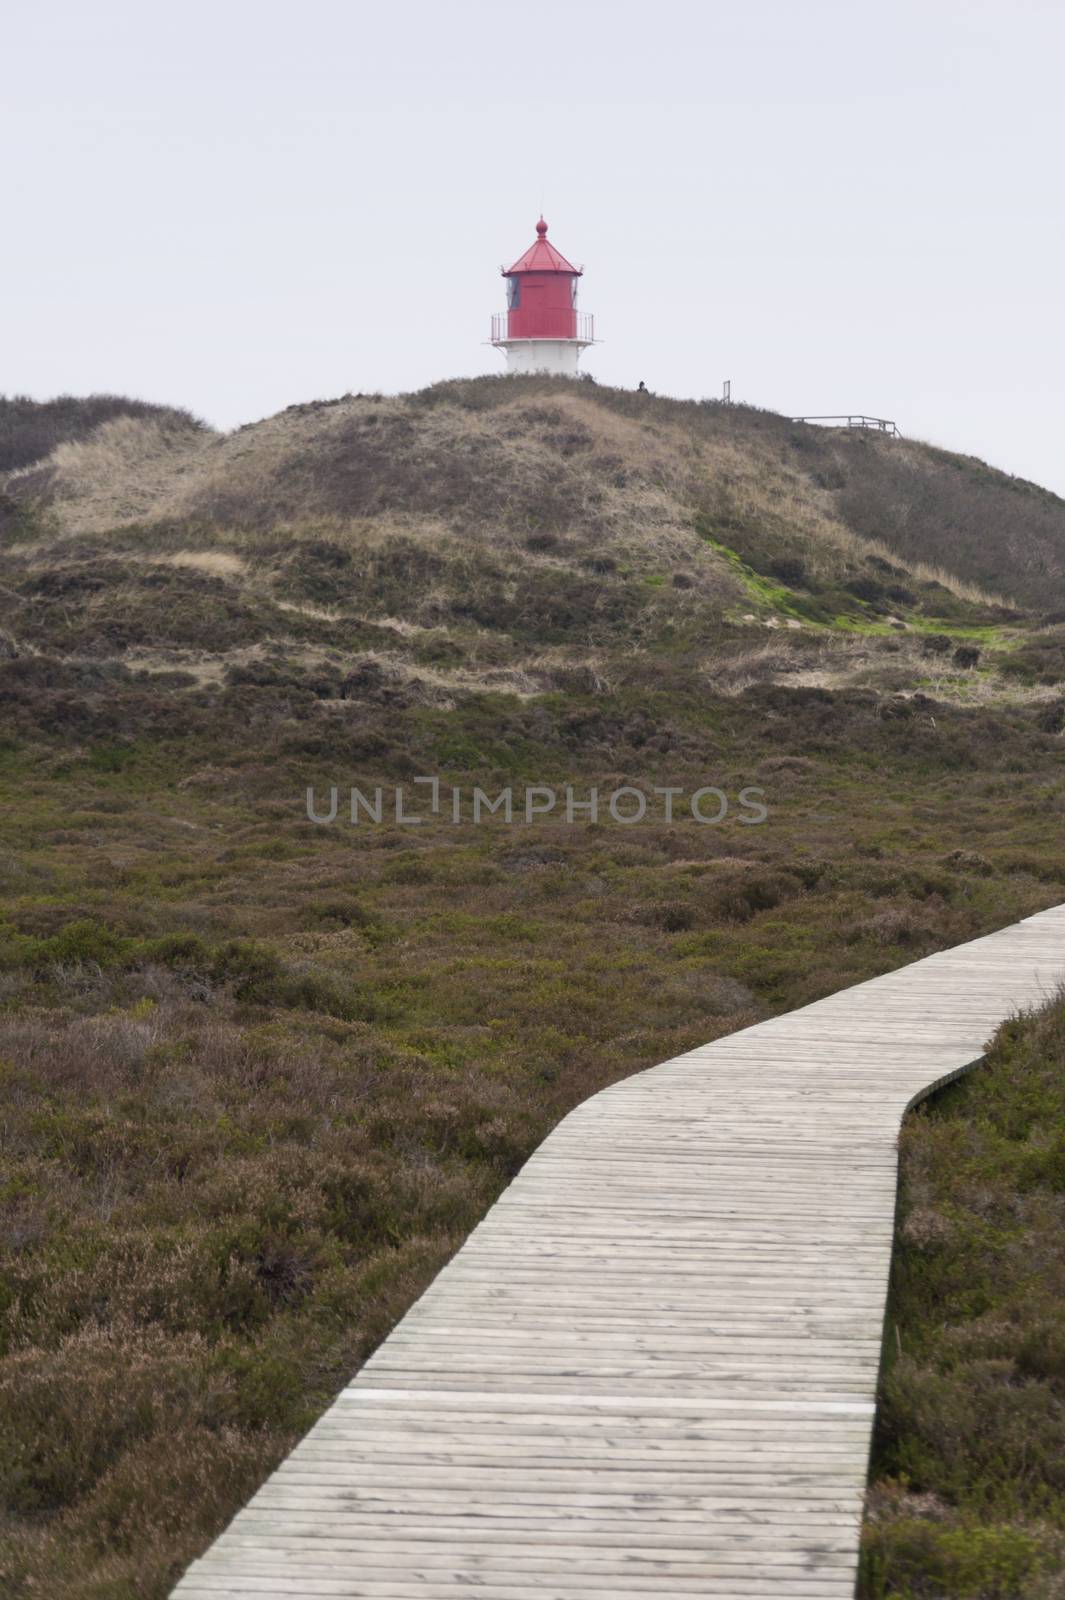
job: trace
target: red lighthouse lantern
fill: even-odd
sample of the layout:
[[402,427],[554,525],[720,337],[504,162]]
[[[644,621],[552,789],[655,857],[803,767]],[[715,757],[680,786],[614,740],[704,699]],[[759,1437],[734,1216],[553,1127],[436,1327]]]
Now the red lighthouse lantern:
[[576,375],[581,351],[595,342],[592,316],[577,309],[578,282],[584,269],[573,266],[547,239],[548,226],[542,216],[536,226],[537,239],[511,267],[502,269],[507,291],[507,311],[493,315],[491,343],[505,352],[508,372],[544,372],[572,376]]

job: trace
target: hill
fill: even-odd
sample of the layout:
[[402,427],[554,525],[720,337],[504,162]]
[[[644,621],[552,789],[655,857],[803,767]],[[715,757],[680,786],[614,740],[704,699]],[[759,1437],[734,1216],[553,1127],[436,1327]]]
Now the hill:
[[[610,652],[653,651],[659,659],[702,651],[702,670],[724,687],[752,680],[833,686],[930,680],[947,696],[987,695],[1002,676],[1032,685],[1055,682],[1061,641],[1011,598],[1025,590],[1043,608],[1057,595],[1052,569],[1065,545],[1062,503],[963,459],[875,436],[820,433],[753,410],[677,403],[549,380],[483,379],[395,399],[360,397],[300,406],[224,437],[178,414],[117,417],[7,478],[0,516],[19,583],[0,614],[30,649],[116,662],[133,670],[236,671],[283,644],[290,671],[329,670],[322,651],[360,649],[379,671],[435,689],[510,688],[521,694],[567,686],[567,672],[595,676]],[[984,653],[981,677],[949,660],[962,637]],[[963,538],[950,531],[969,505]]]
[[[905,442],[819,433],[762,412],[659,401],[579,382],[491,379],[301,407],[223,437],[177,415],[117,415],[6,476],[0,519],[0,1065],[8,1171],[0,1196],[7,1247],[0,1307],[0,1480],[8,1512],[3,1593],[71,1600],[159,1597],[418,1293],[558,1116],[596,1088],[711,1037],[1065,899],[1065,861],[1057,837],[1065,703],[1065,631],[1045,619],[1056,598],[1062,503],[973,463]],[[381,823],[347,820],[350,786],[382,795]],[[727,807],[717,823],[692,814],[695,791],[719,789]],[[565,791],[583,803],[598,788],[601,814],[566,823]],[[474,787],[514,806],[473,819]]]
[[[51,507],[65,532],[96,532],[137,521],[211,522],[246,531],[322,518],[346,521],[389,514],[503,544],[534,531],[577,540],[569,554],[605,539],[653,562],[679,556],[698,514],[704,538],[716,539],[767,579],[779,578],[802,610],[832,577],[860,587],[857,598],[890,602],[893,574],[868,562],[897,560],[920,577],[985,588],[1001,599],[1039,608],[1065,603],[1065,503],[1048,491],[996,471],[972,458],[856,430],[826,430],[744,407],[662,400],[579,382],[562,391],[554,380],[489,378],[439,386],[405,398],[359,397],[302,405],[226,436],[213,435],[186,414],[100,397],[86,402],[58,401],[28,413],[25,402],[4,402],[5,456],[39,464],[15,476],[6,487],[16,503]],[[51,456],[36,447],[58,431],[61,439]]]
[[40,402],[21,396],[0,396],[0,474],[7,474],[44,459],[62,445],[83,440],[105,423],[124,418],[197,430],[203,427],[188,412],[114,395],[96,395],[85,397],[62,396],[48,402]]

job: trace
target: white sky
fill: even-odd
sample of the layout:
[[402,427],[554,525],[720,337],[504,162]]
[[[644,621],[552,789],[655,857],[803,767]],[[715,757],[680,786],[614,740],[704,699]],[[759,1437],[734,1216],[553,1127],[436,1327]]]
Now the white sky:
[[558,248],[586,267],[581,301],[605,341],[585,361],[601,380],[680,395],[715,396],[730,376],[734,397],[796,414],[856,410],[895,418],[904,432],[968,451],[1064,492],[1065,0],[559,0],[341,3],[337,0],[6,0],[3,29],[4,242],[0,392],[47,395],[108,390],[186,406],[227,428],[302,400],[354,391],[413,389],[439,378],[498,370],[502,359],[482,342],[503,295],[497,269],[530,244],[541,200]]

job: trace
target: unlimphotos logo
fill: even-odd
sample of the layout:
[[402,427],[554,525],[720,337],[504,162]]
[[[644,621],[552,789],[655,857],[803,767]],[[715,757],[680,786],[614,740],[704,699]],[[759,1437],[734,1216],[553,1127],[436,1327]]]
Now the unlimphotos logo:
[[437,816],[456,824],[481,824],[490,818],[509,824],[527,824],[550,817],[567,825],[610,820],[620,826],[635,826],[650,820],[670,823],[690,818],[701,825],[718,826],[730,819],[744,825],[764,824],[769,814],[761,787],[744,786],[733,797],[718,786],[706,785],[689,792],[683,785],[652,785],[646,789],[627,784],[602,795],[597,787],[588,788],[580,799],[573,785],[532,784],[518,790],[509,786],[492,795],[478,786],[451,786],[436,776],[414,777],[410,786],[375,786],[367,792],[358,786],[349,787],[342,814],[340,786],[330,786],[327,800],[318,796],[313,785],[306,789],[306,814],[309,821],[323,825],[335,823],[341,816],[354,825],[396,824],[414,827]]

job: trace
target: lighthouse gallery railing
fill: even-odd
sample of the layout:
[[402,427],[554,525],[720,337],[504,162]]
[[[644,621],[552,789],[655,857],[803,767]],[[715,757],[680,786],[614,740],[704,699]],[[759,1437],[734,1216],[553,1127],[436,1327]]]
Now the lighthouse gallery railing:
[[[571,337],[583,343],[595,343],[594,314],[577,311],[575,315],[575,331]],[[492,314],[491,329],[491,342],[494,344],[506,342],[509,338],[508,329],[508,311],[504,311]]]

